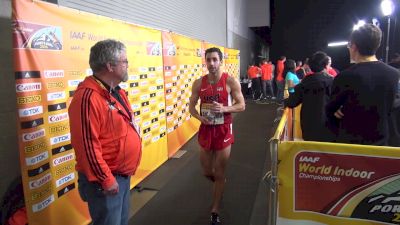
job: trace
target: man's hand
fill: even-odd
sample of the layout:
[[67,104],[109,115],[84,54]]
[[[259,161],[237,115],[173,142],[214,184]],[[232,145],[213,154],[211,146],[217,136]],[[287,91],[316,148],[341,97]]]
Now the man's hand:
[[104,195],[116,195],[119,191],[119,186],[117,181],[115,181],[115,182],[112,186],[107,189],[104,189],[103,192]]
[[199,119],[202,124],[207,124],[205,125],[209,124],[212,124],[212,121],[209,121],[206,117],[200,116],[199,115]]
[[222,112],[220,113],[224,112],[224,108],[225,109],[223,105],[224,104],[219,103],[215,101],[213,101],[213,104],[211,109],[213,110],[211,111],[218,112]]
[[341,119],[345,116],[344,115],[341,110],[341,108],[339,108],[334,114],[334,115],[337,119]]

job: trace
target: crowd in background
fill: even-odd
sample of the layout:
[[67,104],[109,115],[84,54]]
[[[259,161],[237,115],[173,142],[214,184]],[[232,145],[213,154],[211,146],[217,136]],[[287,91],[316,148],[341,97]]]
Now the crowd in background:
[[348,46],[351,61],[355,62],[348,68],[340,72],[332,66],[332,58],[322,51],[315,52],[312,56],[302,61],[297,61],[281,56],[275,66],[270,60],[264,59],[258,66],[254,64],[249,65],[247,72],[248,77],[251,81],[251,87],[252,99],[258,102],[276,103],[281,106],[292,108],[302,104],[300,116],[303,139],[309,141],[319,141],[374,145],[400,146],[400,85],[399,81],[400,75],[400,54],[396,54],[388,65],[378,60],[375,55],[381,43],[382,33],[378,27],[367,24],[352,32]]

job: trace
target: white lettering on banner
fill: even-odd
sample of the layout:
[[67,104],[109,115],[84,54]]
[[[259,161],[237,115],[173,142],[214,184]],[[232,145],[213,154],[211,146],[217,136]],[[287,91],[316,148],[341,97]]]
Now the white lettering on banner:
[[162,71],[163,70],[163,66],[158,66],[157,68],[156,66],[156,71]]
[[75,177],[75,173],[73,172],[61,178],[56,181],[56,186],[57,188],[66,183],[73,180]]
[[143,101],[149,99],[149,95],[147,94],[143,95],[139,98]]
[[52,174],[48,173],[47,174],[40,178],[36,180],[30,181],[29,183],[29,187],[31,190],[34,189],[38,188],[49,182],[51,179],[51,175]]
[[92,69],[88,68],[90,69],[86,69],[86,76],[90,76],[94,74],[93,73]]
[[32,211],[35,213],[40,211],[44,209],[48,206],[53,202],[55,201],[54,195],[49,196],[47,199],[46,199],[43,201],[36,204],[33,204],[32,207]]
[[177,98],[174,98],[173,101],[173,103],[176,103],[177,102]]
[[144,107],[142,110],[143,113],[146,113],[150,111],[150,108],[148,107]]
[[149,78],[155,78],[156,76],[156,74],[152,73],[150,73],[149,76]]
[[148,68],[146,67],[139,67],[139,72],[144,73],[148,71]]
[[45,136],[45,129],[40,129],[40,130],[29,133],[24,133],[22,134],[22,138],[23,142],[31,141],[39,138]]
[[184,69],[184,65],[180,65],[179,67],[180,69]]
[[159,124],[157,123],[155,124],[150,128],[153,130],[157,130],[155,129],[159,128]]
[[177,123],[178,125],[178,120],[177,119],[172,122],[176,125]]
[[164,92],[160,91],[158,93],[157,91],[157,96],[163,96],[164,94]]
[[166,95],[166,99],[168,100],[172,99],[173,96],[171,94],[167,94],[169,95]]
[[320,157],[313,157],[301,156],[299,160],[299,162],[310,162],[315,163],[319,161]]
[[122,83],[118,85],[121,87],[119,88],[126,89],[129,87],[127,83]]
[[47,159],[48,159],[49,156],[47,151],[43,152],[42,153],[32,157],[26,158],[25,158],[27,166],[31,166],[43,161]]
[[147,86],[148,85],[148,81],[142,81],[141,83],[140,81],[140,86]]
[[70,161],[74,159],[74,157],[73,153],[71,153],[66,155],[65,155],[57,158],[53,160],[53,166],[56,166],[66,162]]
[[170,68],[173,70],[176,70],[177,66],[176,68],[176,65],[174,65]]
[[69,132],[68,134],[65,134],[63,135],[50,138],[50,144],[53,145],[58,144],[62,142],[70,141],[71,137]]
[[188,117],[187,116],[185,120],[187,120],[185,121],[190,120],[191,117],[189,116]]
[[159,140],[160,139],[159,136],[156,136],[152,138],[152,142],[155,142]]
[[151,105],[155,104],[157,101],[156,99],[151,99],[150,102]]
[[182,121],[179,121],[178,124],[178,126],[181,126],[183,124]]
[[168,83],[164,85],[166,86],[164,87],[168,88],[172,87],[172,83]]
[[156,84],[160,85],[158,84],[163,84],[165,82],[161,79],[157,79],[156,82]]
[[165,119],[165,114],[161,114],[159,117],[160,120]]
[[44,74],[45,78],[60,78],[64,77],[64,70],[44,70]]
[[141,91],[137,89],[132,89],[134,90],[130,90],[132,91],[130,92],[132,96],[136,95]]
[[140,107],[140,105],[138,104],[132,104],[131,106],[134,111],[138,110]]
[[151,86],[150,88],[149,86],[149,91],[153,92],[154,91],[158,88],[155,86]]
[[84,80],[79,80],[81,79],[77,80],[68,80],[68,86],[71,87],[76,87]]
[[145,140],[149,140],[151,138],[151,134],[146,134],[143,139]]
[[48,101],[52,101],[61,99],[65,99],[66,95],[64,91],[60,92],[56,92],[50,93],[47,94],[47,99]]
[[159,103],[159,108],[162,108],[166,105],[164,103]]
[[19,109],[19,116],[22,117],[27,117],[35,115],[42,114],[43,112],[43,106],[37,106],[35,107],[27,108],[23,109]]
[[169,130],[166,132],[170,133],[173,132],[174,128],[172,127],[167,129]]
[[172,79],[173,81],[177,81],[177,77],[175,75]]
[[167,72],[165,72],[165,76],[168,77],[172,75],[173,74],[169,71]]
[[151,115],[151,117],[155,117],[158,113],[159,112],[153,112],[149,115]]
[[139,80],[139,76],[137,75],[131,75],[130,77],[129,75],[129,80]]
[[36,91],[41,90],[41,83],[25,83],[23,84],[16,84],[16,90],[17,94],[19,92],[25,92]]
[[143,123],[143,127],[147,127],[150,126],[151,122],[149,121],[144,121]]
[[185,85],[184,84],[180,86],[180,89],[183,90],[185,89]]
[[66,112],[63,113],[55,115],[52,115],[48,117],[49,124],[50,123],[54,123],[66,120],[68,119],[68,113]]
[[172,116],[168,116],[167,118],[167,122],[171,122],[173,119],[173,117]]

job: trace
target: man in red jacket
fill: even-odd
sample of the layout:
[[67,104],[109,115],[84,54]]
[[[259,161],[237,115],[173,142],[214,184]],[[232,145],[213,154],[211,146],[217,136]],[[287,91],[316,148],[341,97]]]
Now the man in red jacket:
[[113,40],[105,40],[97,43],[91,48],[89,63],[94,75],[88,77],[78,86],[68,111],[70,120],[71,140],[76,156],[78,176],[78,188],[82,199],[88,203],[89,209],[93,224],[97,225],[102,224],[107,225],[112,224],[127,225],[129,217],[130,187],[130,178],[135,172],[139,164],[141,156],[141,142],[139,129],[135,122],[125,91],[118,86],[119,82],[124,82],[128,80],[127,72],[128,64],[126,52],[126,48],[123,43]]
[[285,85],[284,78],[284,64],[286,60],[286,58],[285,56],[281,56],[280,60],[277,61],[276,71],[277,73],[276,81],[277,89],[277,101],[278,103],[282,103],[284,95],[284,89]]

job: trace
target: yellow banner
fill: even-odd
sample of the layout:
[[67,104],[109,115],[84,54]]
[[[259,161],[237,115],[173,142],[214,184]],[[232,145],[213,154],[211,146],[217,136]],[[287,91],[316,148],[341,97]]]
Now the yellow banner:
[[389,147],[310,142],[281,142],[279,146],[279,165],[278,169],[279,185],[279,213],[278,224],[326,224],[345,225],[400,224],[400,207],[399,203],[400,183],[400,149]]
[[168,32],[163,32],[163,50],[166,104],[167,131],[168,135],[168,155],[171,156],[178,150],[197,132],[200,122],[196,119],[191,117],[189,110],[189,99],[191,95],[191,90],[193,82],[202,76],[202,64],[201,43],[200,41],[176,34]]
[[233,49],[225,48],[225,52],[224,56],[225,60],[225,71],[230,75],[237,78],[239,81],[240,77],[240,51],[235,49]]
[[87,224],[90,220],[86,204],[82,202],[77,191],[77,175],[75,171],[75,155],[70,143],[70,136],[67,109],[77,86],[85,77],[92,74],[88,64],[90,47],[100,40],[111,38],[120,40],[126,44],[129,63],[129,81],[121,85],[127,92],[136,120],[141,127],[143,139],[143,152],[141,164],[132,180],[131,186],[135,185],[167,159],[168,155],[167,147],[164,82],[163,74],[161,32],[95,15],[36,1],[22,0],[13,2],[13,40],[18,116],[18,128],[21,171],[23,179],[25,200],[30,225],[58,224],[63,225]]

